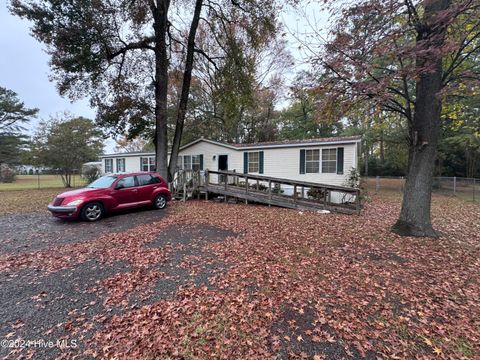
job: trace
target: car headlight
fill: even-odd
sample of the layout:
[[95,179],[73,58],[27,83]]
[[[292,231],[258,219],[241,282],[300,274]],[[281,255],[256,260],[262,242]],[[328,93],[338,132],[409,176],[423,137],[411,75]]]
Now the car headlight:
[[74,200],[68,203],[67,205],[70,206],[75,206],[80,204],[80,202],[81,204],[83,200],[81,199],[76,199],[78,200]]

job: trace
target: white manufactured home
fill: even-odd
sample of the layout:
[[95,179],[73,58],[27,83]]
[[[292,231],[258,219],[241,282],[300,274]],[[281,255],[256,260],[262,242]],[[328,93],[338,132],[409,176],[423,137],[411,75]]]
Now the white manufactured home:
[[[249,144],[231,144],[200,138],[181,147],[177,161],[179,169],[234,171],[239,173],[261,175],[272,177],[315,183],[341,186],[345,184],[352,168],[358,168],[358,157],[361,138],[357,136],[351,137],[337,137],[303,140],[296,140],[269,142]],[[155,171],[155,154],[144,152],[131,152],[105,155],[101,157],[103,173],[113,173],[147,171]]]

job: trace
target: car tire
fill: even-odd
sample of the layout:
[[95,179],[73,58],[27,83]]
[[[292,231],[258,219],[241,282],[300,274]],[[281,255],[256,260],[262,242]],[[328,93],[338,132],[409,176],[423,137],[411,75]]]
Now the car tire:
[[163,209],[166,207],[167,203],[167,199],[164,194],[160,194],[156,196],[154,202],[154,207],[157,209]]
[[98,202],[92,202],[87,204],[82,208],[81,215],[82,220],[92,222],[99,220],[104,216],[105,212],[104,208],[102,204]]

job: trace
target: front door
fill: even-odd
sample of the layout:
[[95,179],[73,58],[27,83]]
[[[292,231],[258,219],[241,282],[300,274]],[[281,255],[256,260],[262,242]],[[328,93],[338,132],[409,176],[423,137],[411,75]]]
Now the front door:
[[[219,155],[218,160],[218,170],[221,171],[228,171],[228,155]],[[226,176],[224,175],[219,175],[219,183],[222,183],[226,181]]]
[[221,171],[228,171],[228,155],[219,155],[218,162],[218,170]]

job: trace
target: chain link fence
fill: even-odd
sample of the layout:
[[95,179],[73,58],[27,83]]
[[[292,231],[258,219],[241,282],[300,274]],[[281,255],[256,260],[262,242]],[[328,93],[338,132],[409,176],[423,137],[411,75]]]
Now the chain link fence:
[[[433,192],[438,194],[456,196],[464,200],[474,202],[480,203],[480,179],[456,177],[434,177]],[[375,177],[362,177],[362,185],[369,193],[395,192],[402,193],[405,185],[405,177],[388,177],[379,176]]]
[[[54,171],[44,172],[33,170],[25,173],[17,173],[14,178],[13,182],[4,183],[0,183],[0,190],[24,190],[37,189],[60,188],[64,188],[65,185],[60,174]],[[89,181],[81,171],[76,170],[71,176],[70,183],[71,187],[76,188],[88,185]]]

